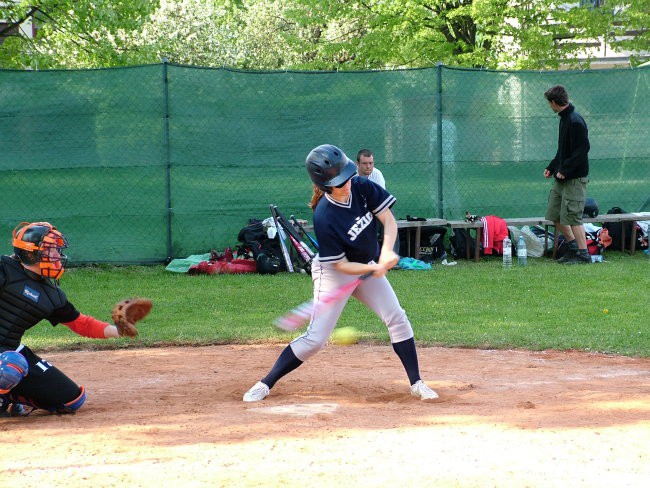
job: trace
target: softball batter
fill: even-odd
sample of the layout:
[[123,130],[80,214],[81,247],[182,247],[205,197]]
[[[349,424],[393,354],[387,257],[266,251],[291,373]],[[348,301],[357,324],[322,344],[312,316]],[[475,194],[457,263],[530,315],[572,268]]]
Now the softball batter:
[[[385,275],[400,260],[393,248],[397,233],[397,224],[390,209],[397,199],[380,186],[364,178],[356,177],[357,166],[336,146],[322,145],[313,149],[306,158],[306,167],[315,188],[310,207],[314,210],[314,228],[319,245],[319,252],[312,262],[312,278],[314,285],[314,302],[328,292],[354,280],[359,275],[372,271],[373,277],[360,283],[351,294],[375,312],[387,326],[393,348],[405,368],[410,384],[411,394],[423,400],[435,399],[439,396],[421,380],[413,331],[409,321]],[[295,369],[325,346],[349,297],[334,304],[325,313],[313,317],[305,333],[293,340],[282,352],[269,373],[243,395],[244,402],[260,401],[265,398],[278,380]],[[383,244],[380,250],[377,238],[377,219],[384,227]],[[379,254],[378,263],[372,260]]]

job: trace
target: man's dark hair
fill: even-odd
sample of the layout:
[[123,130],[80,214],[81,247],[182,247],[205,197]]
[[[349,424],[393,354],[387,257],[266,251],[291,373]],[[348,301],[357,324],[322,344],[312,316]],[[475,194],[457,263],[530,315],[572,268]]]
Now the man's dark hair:
[[356,158],[356,161],[359,162],[361,157],[369,157],[373,156],[373,152],[370,150],[365,148],[358,151]]
[[555,85],[547,90],[544,94],[545,98],[550,102],[554,102],[558,105],[562,107],[568,105],[569,101],[569,96],[567,91],[564,86],[560,85]]

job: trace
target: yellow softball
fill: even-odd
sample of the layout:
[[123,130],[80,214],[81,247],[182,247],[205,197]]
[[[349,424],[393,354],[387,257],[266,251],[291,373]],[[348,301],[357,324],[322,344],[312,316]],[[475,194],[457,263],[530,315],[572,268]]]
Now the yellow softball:
[[355,344],[358,342],[360,334],[354,327],[348,326],[335,329],[331,336],[331,342],[337,345],[350,345]]

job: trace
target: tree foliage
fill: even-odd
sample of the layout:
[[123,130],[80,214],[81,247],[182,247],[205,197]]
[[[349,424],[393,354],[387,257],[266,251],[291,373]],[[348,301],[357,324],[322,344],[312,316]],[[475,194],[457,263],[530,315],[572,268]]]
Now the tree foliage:
[[[647,38],[650,26],[649,1],[609,0],[598,8],[567,2],[561,4],[554,0],[354,0],[346,2],[333,2],[321,0],[296,0],[292,15],[303,28],[318,26],[315,36],[303,39],[303,48],[316,53],[307,67],[334,69],[358,69],[432,66],[438,61],[447,65],[494,68],[556,68],[562,65],[578,65],[580,57],[585,57],[585,41],[606,38],[613,46],[647,53],[650,49]],[[637,37],[622,41],[620,37],[630,27],[638,30]]]
[[6,1],[0,5],[0,18],[6,19],[10,23],[19,23],[30,15],[38,28],[35,39],[23,36],[8,37],[0,47],[0,67],[41,69],[49,68],[97,67],[127,65],[131,60],[133,47],[122,40],[122,33],[139,30],[156,1],[154,0],[118,0],[114,1],[96,0],[41,0],[35,3],[28,0],[21,0],[16,2]]
[[174,63],[211,66],[228,66],[247,69],[376,69],[431,66],[439,62],[449,65],[471,67],[549,69],[568,64],[577,66],[579,56],[584,55],[585,44],[576,41],[606,39],[611,47],[647,54],[650,49],[650,0],[608,0],[559,3],[553,0],[124,0],[45,0],[33,1],[0,2],[0,16],[14,26],[31,16],[39,27],[35,39],[11,36],[0,46],[0,68],[64,68],[117,66],[158,63],[163,57]]

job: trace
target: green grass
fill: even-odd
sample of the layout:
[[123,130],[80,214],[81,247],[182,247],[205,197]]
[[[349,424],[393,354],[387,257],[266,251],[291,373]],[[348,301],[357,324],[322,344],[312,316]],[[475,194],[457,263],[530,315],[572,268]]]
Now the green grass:
[[[650,358],[650,317],[648,299],[650,259],[641,251],[632,256],[609,251],[605,262],[587,266],[561,266],[546,258],[530,259],[527,267],[504,270],[498,258],[485,258],[479,263],[461,261],[454,267],[435,266],[429,271],[391,270],[389,278],[411,320],[419,344],[455,347],[542,350],[546,349],[591,351]],[[296,274],[192,276],[165,271],[163,266],[141,267],[119,267],[100,266],[67,269],[61,286],[80,311],[108,321],[112,304],[122,298],[135,295],[151,297],[155,304],[152,313],[140,326],[141,335],[135,340],[125,338],[103,341],[81,338],[64,327],[51,327],[44,321],[29,331],[22,341],[38,350],[58,350],[242,343],[285,343],[294,335],[280,331],[272,325],[273,319],[311,297],[311,281],[308,276]],[[361,331],[362,341],[388,344],[387,330],[375,315],[352,299],[339,321],[339,326],[352,325]]]

